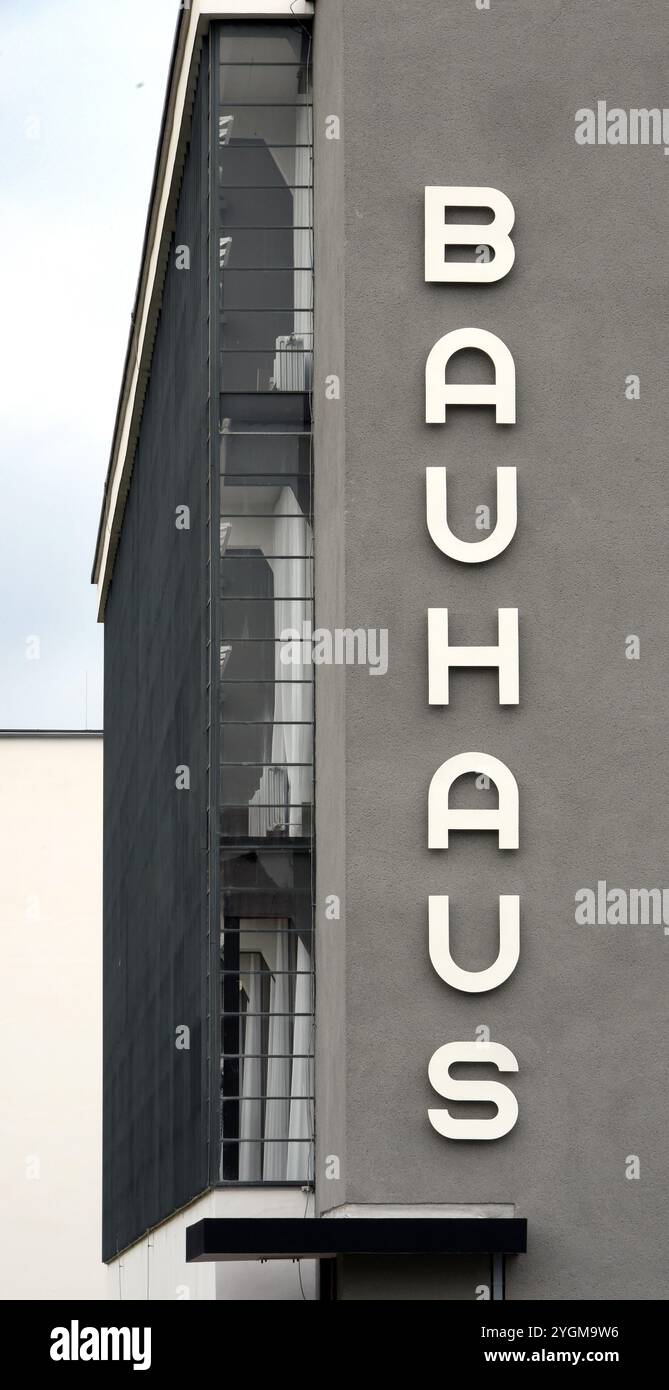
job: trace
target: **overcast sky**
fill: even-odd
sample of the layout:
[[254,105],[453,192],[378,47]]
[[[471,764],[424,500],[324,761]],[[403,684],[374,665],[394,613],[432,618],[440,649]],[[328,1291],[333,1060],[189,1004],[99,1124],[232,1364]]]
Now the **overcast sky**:
[[103,486],[126,345],[171,46],[179,5],[175,0],[1,0],[0,21],[0,729],[102,727],[102,638],[90,576]]

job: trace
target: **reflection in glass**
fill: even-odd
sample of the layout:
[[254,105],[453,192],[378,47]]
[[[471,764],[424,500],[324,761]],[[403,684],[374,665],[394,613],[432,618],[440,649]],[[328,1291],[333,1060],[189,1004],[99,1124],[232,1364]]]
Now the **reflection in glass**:
[[[221,354],[221,385],[226,392],[309,392],[311,385],[313,346],[312,282],[313,238],[311,118],[309,106],[296,106],[292,129],[281,123],[282,135],[292,135],[294,143],[275,144],[276,134],[265,124],[267,137],[240,135],[243,125],[239,112],[230,111],[222,119],[218,167],[221,188],[219,258],[221,271],[219,301],[222,315]],[[250,229],[266,262],[271,232],[278,234],[275,266],[265,269],[249,262],[249,251],[239,252],[237,243],[246,241],[246,229]],[[292,247],[285,235],[292,228]],[[242,258],[246,270],[237,269]]]
[[248,63],[223,65],[220,70],[220,109],[223,116],[228,114],[229,108],[241,104],[257,107],[262,104],[296,106],[307,101],[309,97],[309,82],[307,66]]
[[221,940],[222,1019],[221,1034],[221,1078],[222,1132],[220,1179],[226,1181],[307,1181],[312,1178],[313,1092],[313,977],[310,933],[289,918],[225,916]]
[[219,60],[222,64],[250,63],[257,64],[271,63],[294,64],[307,61],[311,42],[309,32],[301,25],[286,23],[260,24],[256,21],[250,23],[238,22],[224,24],[220,33]]
[[[249,834],[265,836],[274,833],[300,837],[311,822],[313,741],[311,683],[312,671],[308,650],[302,650],[292,638],[302,638],[304,624],[312,622],[312,528],[293,487],[277,479],[274,488],[248,485],[244,490],[245,515],[222,518],[221,592],[224,596],[220,610],[221,644],[228,648],[222,684],[226,724],[236,707],[229,694],[233,681],[245,683],[244,726],[236,719],[237,739],[228,732],[225,742],[225,763],[256,765],[227,767],[222,777],[222,804],[249,804]],[[250,511],[255,498],[257,511]]]
[[285,105],[261,105],[235,104],[229,101],[224,104],[221,129],[224,136],[242,140],[261,140],[270,147],[294,146],[303,142],[311,146],[313,135],[313,108],[303,103],[295,106]]
[[215,592],[219,672],[219,803],[221,915],[220,942],[221,1017],[220,1180],[248,1182],[313,1181],[313,979],[311,854],[313,787],[313,674],[308,643],[294,642],[313,621],[313,572],[311,400],[313,348],[312,121],[309,67],[310,37],[303,24],[255,24],[219,25],[220,75],[216,154],[220,403],[220,548]]

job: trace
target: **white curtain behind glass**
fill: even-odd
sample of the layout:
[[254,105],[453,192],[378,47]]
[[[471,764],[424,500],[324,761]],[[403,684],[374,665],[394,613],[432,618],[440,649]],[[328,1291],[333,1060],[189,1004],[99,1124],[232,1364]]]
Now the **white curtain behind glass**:
[[[290,1100],[291,1035],[289,971],[289,945],[287,931],[279,930],[277,934],[276,967],[271,980],[265,1127],[265,1144],[264,1148],[263,1177],[265,1181],[285,1180],[287,1167],[287,1146]],[[276,927],[287,928],[288,922],[277,918]]]
[[[313,736],[310,707],[306,703],[304,683],[313,675],[310,663],[281,663],[280,642],[275,642],[275,702],[272,759],[273,765],[286,765],[289,785],[289,835],[304,835],[303,805],[312,802],[312,756]],[[307,597],[278,597],[274,602],[275,638],[287,629],[295,629],[302,636],[302,625],[309,616],[309,598],[312,592],[312,528],[303,513],[292,489],[284,486],[275,507],[274,547],[278,557],[269,559],[274,575],[274,592],[280,595],[295,594]]]
[[262,957],[258,952],[248,953],[247,968],[250,973],[247,978],[248,1001],[245,1024],[241,1087],[240,1120],[240,1145],[239,1178],[244,1181],[259,1181],[262,1176],[262,1098],[261,1017],[261,973]]
[[302,941],[298,939],[297,956],[297,970],[295,994],[295,1018],[293,1044],[288,1154],[286,1179],[305,1182],[313,1176],[309,1171],[311,1155],[312,1111],[313,1062],[307,1054],[311,1053],[313,1031],[311,957]]

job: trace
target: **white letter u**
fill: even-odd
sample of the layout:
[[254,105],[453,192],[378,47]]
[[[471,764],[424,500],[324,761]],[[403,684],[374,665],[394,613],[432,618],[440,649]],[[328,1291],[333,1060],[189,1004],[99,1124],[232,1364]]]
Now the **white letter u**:
[[450,949],[449,916],[449,897],[445,895],[429,896],[429,953],[432,964],[440,977],[454,988],[467,993],[483,993],[496,988],[507,980],[514,970],[519,959],[520,939],[520,901],[518,895],[499,895],[499,952],[493,965],[481,971],[470,971],[462,969],[453,960]]

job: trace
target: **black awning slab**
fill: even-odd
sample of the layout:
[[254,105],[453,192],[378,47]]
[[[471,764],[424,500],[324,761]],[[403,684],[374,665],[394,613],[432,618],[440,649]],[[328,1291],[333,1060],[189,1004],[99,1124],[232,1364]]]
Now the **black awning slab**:
[[227,1261],[261,1259],[331,1258],[340,1255],[350,1255],[508,1254],[525,1253],[527,1246],[527,1222],[525,1218],[466,1218],[343,1217],[339,1218],[205,1218],[186,1229],[186,1262]]

